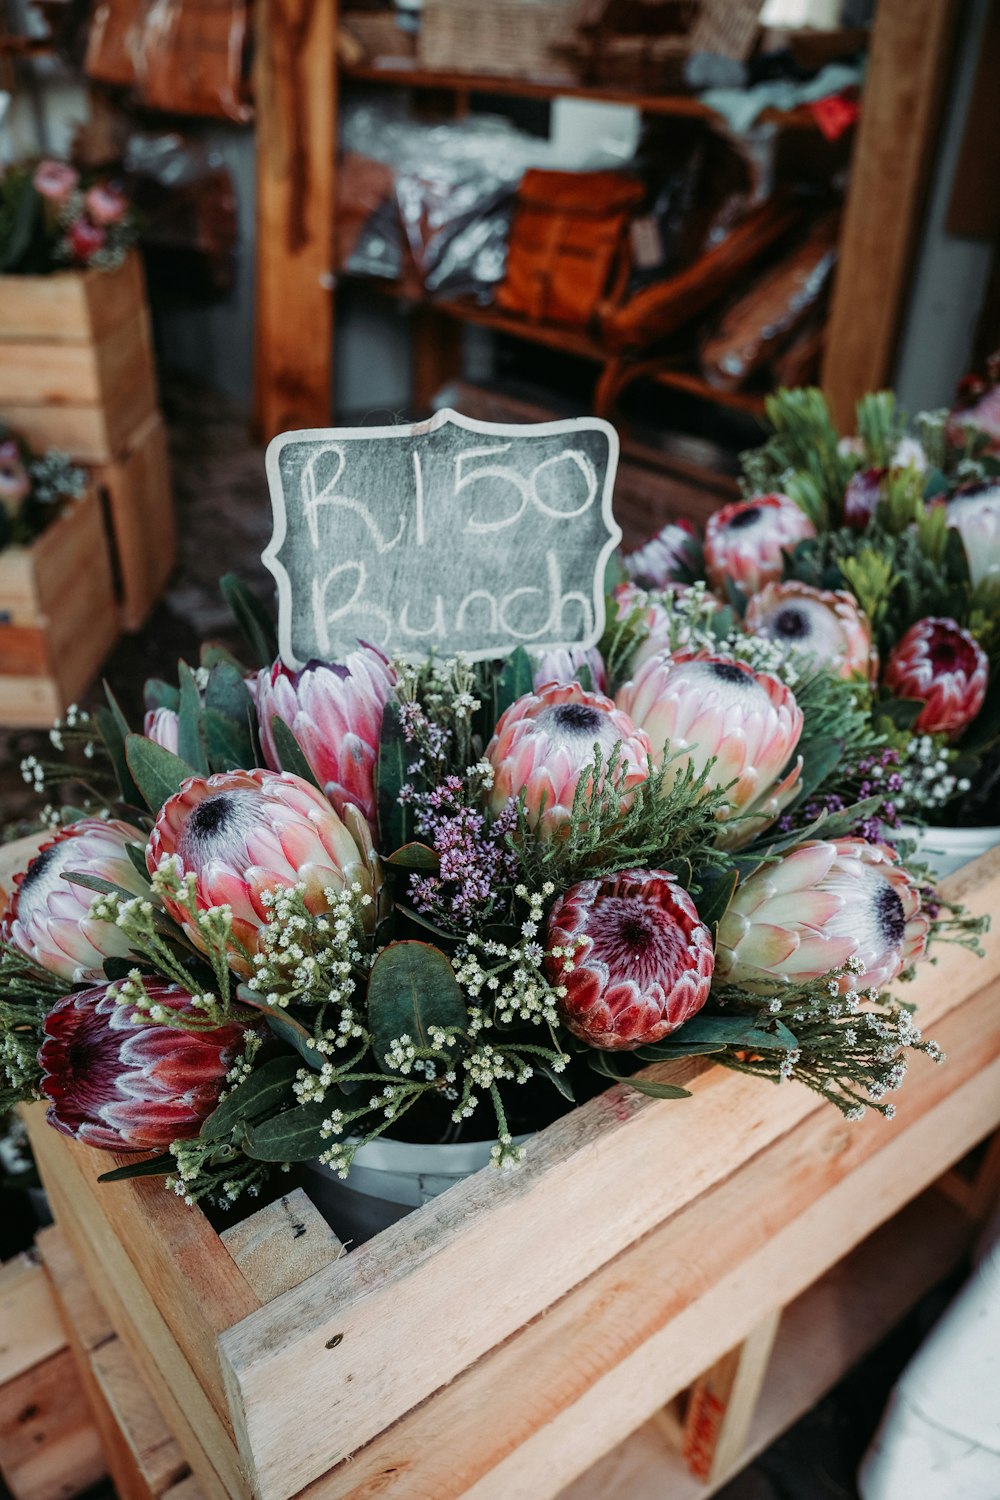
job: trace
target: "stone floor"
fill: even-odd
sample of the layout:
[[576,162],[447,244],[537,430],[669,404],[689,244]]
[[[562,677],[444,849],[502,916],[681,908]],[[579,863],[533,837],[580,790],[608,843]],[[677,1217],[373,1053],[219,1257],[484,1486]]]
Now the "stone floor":
[[[248,442],[244,417],[225,402],[205,391],[175,386],[166,392],[166,415],[171,428],[173,473],[179,521],[180,563],[167,593],[141,634],[123,639],[107,665],[107,677],[132,719],[139,717],[141,681],[148,675],[170,675],[178,656],[196,661],[199,642],[209,637],[237,645],[229,614],[217,588],[218,575],[230,570],[265,588],[267,577],[259,557],[271,529],[262,450]],[[875,1428],[892,1383],[941,1308],[948,1288],[931,1296],[831,1394],[720,1494],[720,1500],[854,1500],[856,1466]],[[20,757],[45,745],[45,735],[0,732],[0,829],[29,815],[32,799],[17,770]],[[0,1188],[0,1259],[31,1242],[35,1224],[23,1196]]]

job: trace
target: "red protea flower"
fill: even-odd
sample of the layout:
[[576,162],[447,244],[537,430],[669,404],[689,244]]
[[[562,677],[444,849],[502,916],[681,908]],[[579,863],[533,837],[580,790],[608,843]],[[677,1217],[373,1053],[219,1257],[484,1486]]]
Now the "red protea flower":
[[259,716],[261,748],[269,768],[281,770],[280,757],[273,737],[272,720],[277,716],[288,726],[338,814],[349,804],[357,806],[371,824],[375,815],[374,778],[385,706],[393,691],[394,675],[384,655],[373,647],[363,646],[342,664],[310,663],[299,671],[292,671],[279,660],[250,681]]
[[136,870],[126,851],[127,843],[145,847],[146,837],[140,830],[122,821],[85,818],[61,830],[41,847],[24,872],[15,876],[11,906],[4,930],[4,938],[39,965],[71,983],[92,982],[105,978],[104,959],[128,956],[129,948],[125,934],[112,922],[94,919],[89,913],[95,892],[63,878],[67,873],[81,873],[99,877],[138,895],[148,895],[148,885]]
[[600,693],[606,690],[606,673],[604,661],[597,647],[574,647],[552,649],[533,655],[533,686],[535,691],[550,683],[562,685],[575,681],[580,668],[585,667],[589,670],[593,688]]
[[871,681],[877,676],[878,657],[867,618],[852,595],[844,591],[821,590],[797,581],[768,584],[748,602],[744,624],[751,633],[764,636],[810,657],[816,662],[830,664],[842,678],[861,677]]
[[618,693],[615,701],[650,738],[654,767],[669,759],[669,786],[691,765],[700,773],[708,769],[708,785],[728,789],[728,806],[723,822],[739,813],[739,821],[719,834],[718,842],[725,847],[740,848],[771,824],[797,793],[802,763],[801,758],[786,771],[802,732],[803,716],[791,691],[770,674],[756,673],[745,663],[705,653],[686,652],[648,659]]
[[683,581],[698,560],[698,547],[695,529],[688,520],[667,523],[655,536],[641,547],[624,557],[624,566],[629,580],[641,588],[659,590],[667,588],[672,582]]
[[[44,1023],[45,1040],[39,1050],[43,1094],[51,1101],[46,1120],[59,1131],[100,1149],[123,1152],[164,1150],[174,1141],[197,1135],[205,1118],[215,1109],[228,1071],[242,1048],[245,1027],[232,1022],[211,1030],[189,1030],[135,1020],[136,1007],[117,1003],[104,985],[66,995],[53,1006]],[[145,981],[146,992],[154,1004],[178,1012],[190,1007],[191,997],[177,986],[160,981]]]
[[842,516],[844,524],[857,530],[866,530],[873,519],[882,495],[883,480],[889,471],[884,467],[873,467],[859,471],[852,476],[845,489],[842,507]]
[[[656,870],[631,870],[607,878],[586,880],[571,887],[556,903],[549,917],[546,971],[552,983],[564,985],[567,992],[559,1006],[561,1018],[574,1034],[596,1047],[609,1050],[631,1049],[657,1041],[679,1027],[703,1006],[710,992],[714,965],[713,941],[689,894],[670,873]],[[565,972],[567,955],[573,967]]]
[[11,519],[16,517],[24,501],[30,493],[32,488],[31,479],[22,457],[18,443],[11,438],[0,442],[0,511],[6,512]]
[[784,495],[773,494],[728,504],[713,514],[707,523],[704,547],[706,573],[711,586],[725,596],[727,579],[748,596],[754,594],[767,582],[781,578],[785,550],[791,551],[800,541],[816,537],[815,527],[796,503]]
[[[320,792],[297,776],[257,769],[219,773],[206,778],[189,778],[160,811],[147,848],[147,864],[152,873],[165,856],[172,856],[179,873],[195,875],[198,910],[227,904],[232,911],[231,967],[240,974],[250,974],[260,928],[269,921],[266,893],[304,883],[308,909],[316,914],[329,909],[328,890],[340,891],[358,882],[362,895],[376,896],[377,867],[367,826],[356,810],[348,808],[343,822]],[[168,898],[164,905],[197,945],[202,941],[182,908]]]
[[70,225],[67,236],[73,259],[83,265],[87,265],[106,244],[107,233],[104,227],[91,223],[87,218],[78,218]]
[[179,716],[175,710],[162,706],[145,712],[143,735],[174,754],[178,754],[179,734]]
[[917,622],[907,630],[890,653],[883,676],[883,686],[896,697],[921,701],[924,705],[913,724],[919,733],[944,733],[954,740],[976,718],[985,698],[989,676],[989,659],[973,636],[950,618],[928,617]]
[[858,838],[844,839],[806,842],[774,863],[762,866],[739,885],[719,928],[716,961],[718,974],[737,983],[783,980],[809,982],[849,965],[855,971],[841,988],[879,988],[891,982],[903,968],[923,956],[931,919],[921,907],[919,891],[893,849]]
[[958,530],[963,542],[968,562],[970,577],[974,587],[987,578],[1000,579],[1000,483],[962,487],[948,503],[947,512],[948,525]]
[[523,791],[526,815],[542,836],[553,836],[569,818],[580,777],[593,763],[596,749],[600,749],[605,765],[616,743],[620,743],[620,764],[626,771],[622,792],[626,793],[648,776],[649,739],[605,696],[587,692],[576,682],[563,685],[551,684],[514,702],[501,716],[485,755],[495,771],[490,804],[498,814],[511,798],[517,799]]
[[106,226],[118,223],[124,218],[127,207],[127,200],[121,188],[109,182],[95,184],[88,189],[84,196],[85,207],[90,218],[95,224]]

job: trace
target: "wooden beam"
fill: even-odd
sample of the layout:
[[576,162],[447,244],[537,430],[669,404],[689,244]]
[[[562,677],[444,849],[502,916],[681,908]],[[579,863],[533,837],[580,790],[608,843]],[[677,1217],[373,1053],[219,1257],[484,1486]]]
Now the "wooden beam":
[[337,75],[336,56],[337,0],[257,0],[255,69],[257,171],[255,379],[256,422],[265,440],[281,430],[328,425],[331,404]]
[[878,0],[859,130],[855,146],[821,382],[830,402],[835,422],[852,432],[855,401],[867,391],[880,388],[890,380],[901,323],[905,313],[913,263],[920,236],[928,181],[938,139],[943,101],[950,75],[960,6],[957,0]]
[[698,1379],[690,1390],[684,1427],[683,1456],[690,1472],[697,1478],[711,1484],[731,1470],[743,1451],[766,1374],[781,1315],[780,1309],[770,1312],[744,1341],[728,1352]]

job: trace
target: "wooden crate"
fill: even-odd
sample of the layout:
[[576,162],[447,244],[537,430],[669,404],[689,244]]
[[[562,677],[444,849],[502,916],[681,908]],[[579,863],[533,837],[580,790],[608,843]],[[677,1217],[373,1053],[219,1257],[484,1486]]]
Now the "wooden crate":
[[68,1500],[102,1479],[107,1472],[100,1440],[76,1372],[59,1313],[38,1259],[23,1254],[0,1266],[0,1473],[14,1500]]
[[37,448],[56,447],[83,463],[111,463],[143,420],[157,409],[156,384],[149,319],[141,261],[135,251],[115,271],[77,271],[37,277],[20,276],[0,277],[0,416]]
[[71,504],[29,547],[11,547],[0,551],[0,724],[46,727],[88,688],[119,635],[118,610],[100,500],[92,490],[82,500]]
[[157,411],[153,411],[141,422],[112,463],[98,466],[93,470],[94,481],[106,498],[116,557],[121,600],[122,628],[127,631],[139,630],[147,620],[176,562],[177,540],[166,427]]
[[[773,1087],[698,1059],[657,1067],[655,1075],[688,1085],[693,1097],[678,1104],[615,1087],[532,1138],[519,1171],[485,1170],[279,1295],[246,1272],[205,1218],[147,1179],[97,1186],[109,1159],[48,1129],[37,1106],[25,1111],[35,1153],[59,1222],[119,1332],[138,1361],[206,1495],[282,1500],[427,1500],[550,1500],[795,1299],[1000,1124],[1000,937],[992,936],[987,961],[950,946],[907,992],[949,1058],[945,1067],[917,1058],[891,1123],[876,1117],[854,1125],[799,1085]],[[975,910],[990,910],[1000,898],[1000,849],[952,876],[945,888]]]

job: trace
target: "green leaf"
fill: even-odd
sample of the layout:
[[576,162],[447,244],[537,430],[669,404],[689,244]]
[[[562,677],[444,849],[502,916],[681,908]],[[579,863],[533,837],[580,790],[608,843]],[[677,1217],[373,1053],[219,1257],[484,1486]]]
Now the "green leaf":
[[146,861],[145,846],[141,846],[128,842],[125,846],[126,854],[137,873],[147,882],[150,878],[149,871]]
[[227,573],[220,581],[221,590],[251,651],[255,664],[259,667],[269,667],[278,655],[278,642],[271,614],[259,598],[234,573]]
[[318,1071],[322,1066],[324,1059],[307,1029],[283,1008],[269,1005],[247,985],[240,984],[237,991],[237,998],[262,1014],[272,1032],[292,1048],[313,1068]]
[[201,730],[202,701],[200,691],[190,667],[182,661],[177,664],[180,687],[180,695],[178,715],[178,755],[194,767],[199,774],[208,775],[209,765]]
[[112,691],[105,680],[104,687],[108,707],[98,706],[93,715],[113,768],[121,799],[130,806],[143,807],[143,801],[129,768],[126,755],[126,741],[130,732],[128,723]]
[[738,883],[739,875],[736,869],[721,871],[711,871],[706,878],[700,872],[699,879],[702,889],[696,900],[697,911],[702,922],[712,930],[722,921],[730,905]]
[[495,692],[496,718],[498,719],[504,711],[516,701],[532,691],[534,672],[530,656],[523,646],[518,646],[511,655],[497,680]]
[[576,679],[585,692],[594,692],[595,688],[592,671],[588,663],[584,662],[576,670]]
[[242,1147],[247,1155],[256,1160],[275,1162],[295,1162],[313,1159],[330,1146],[330,1140],[321,1134],[322,1123],[330,1116],[331,1106],[327,1103],[312,1102],[291,1109],[248,1128]]
[[271,727],[279,762],[284,771],[297,776],[319,790],[323,790],[308,761],[287,724],[276,715],[271,718]]
[[177,1171],[177,1164],[173,1156],[168,1152],[154,1157],[126,1165],[100,1175],[97,1179],[99,1183],[110,1183],[137,1178],[170,1175]]
[[116,956],[106,958],[102,966],[107,980],[111,983],[120,982],[127,978],[132,971],[137,965],[134,960]]
[[123,900],[132,900],[136,899],[136,893],[128,890],[116,883],[86,872],[64,871],[61,878],[70,883],[101,894],[113,895]]
[[876,713],[888,719],[897,728],[906,730],[912,728],[924,705],[922,701],[906,699],[887,699],[879,702],[876,706]]
[[236,769],[249,769],[254,763],[254,751],[247,724],[238,724],[215,709],[205,708],[201,714],[201,731],[210,770],[214,772]]
[[241,677],[247,676],[247,670],[234,654],[225,647],[217,643],[203,643],[200,650],[199,665],[210,669],[220,664],[227,664],[233,667]]
[[842,741],[823,736],[800,741],[797,752],[804,760],[797,801],[803,802],[813,795],[839,765],[844,755],[844,745]]
[[298,1057],[284,1055],[273,1059],[256,1069],[224,1099],[202,1125],[199,1138],[206,1141],[226,1140],[238,1125],[258,1121],[278,1112],[284,1104],[294,1099],[292,1084],[300,1067]]
[[394,849],[404,846],[411,840],[411,817],[409,809],[398,802],[400,790],[408,781],[407,767],[415,752],[405,741],[397,702],[391,698],[386,705],[383,717],[376,778],[378,821],[380,836],[380,847]]
[[161,679],[152,678],[147,680],[144,686],[144,701],[148,709],[166,708],[175,712],[179,709],[180,697],[179,688]]
[[130,734],[126,741],[126,754],[129,770],[146,804],[152,812],[158,813],[168,799],[177,793],[183,781],[198,774],[192,767],[178,756],[140,735]]
[[[770,1022],[767,1029],[760,1028],[742,1016],[721,1016],[698,1014],[680,1027],[667,1040],[683,1044],[705,1042],[727,1047],[773,1050],[777,1048],[789,1051],[797,1046],[797,1039],[788,1027],[779,1021]],[[643,1049],[646,1056],[653,1054],[660,1044]]]
[[393,906],[396,912],[432,934],[441,941],[456,942],[458,937],[402,900],[396,900]]
[[205,706],[218,712],[241,726],[246,722],[247,709],[253,702],[242,673],[237,664],[228,660],[220,660],[211,667],[205,691]]
[[424,870],[437,871],[440,866],[440,858],[436,852],[426,845],[416,842],[411,842],[398,849],[385,860],[386,864],[412,870]]
[[417,940],[393,943],[378,956],[371,972],[367,998],[368,1022],[372,1037],[372,1049],[380,1067],[391,1072],[384,1060],[395,1040],[406,1033],[418,1047],[430,1047],[430,1031],[434,1028],[467,1028],[468,1017],[465,1001],[448,958],[440,949]]
[[575,1104],[576,1100],[571,1084],[565,1073],[557,1073],[550,1067],[544,1064],[534,1063],[533,1065],[536,1072],[547,1079],[559,1093],[564,1098],[571,1104]]
[[640,1092],[656,1098],[673,1099],[690,1097],[690,1091],[679,1086],[636,1077],[622,1072],[617,1064],[616,1055],[594,1050],[588,1057],[589,1065],[593,1071],[616,1082],[625,1084]]

